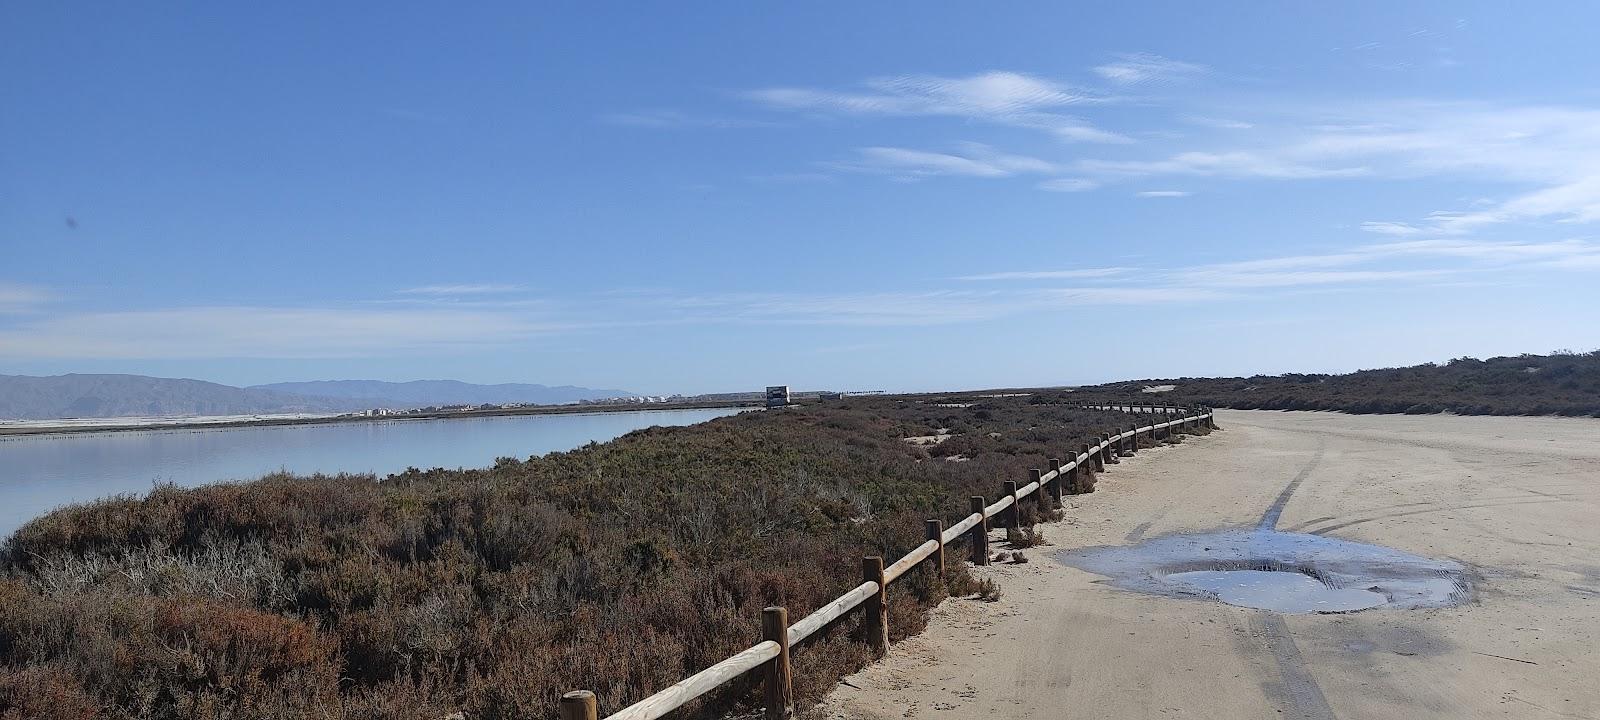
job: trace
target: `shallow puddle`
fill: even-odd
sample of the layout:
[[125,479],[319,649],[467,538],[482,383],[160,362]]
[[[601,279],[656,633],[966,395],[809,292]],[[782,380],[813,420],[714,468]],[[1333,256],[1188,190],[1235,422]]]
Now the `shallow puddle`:
[[1130,590],[1176,597],[1209,598],[1230,604],[1285,613],[1343,613],[1382,607],[1401,608],[1444,607],[1469,601],[1473,590],[1466,568],[1457,562],[1422,557],[1390,548],[1307,534],[1257,530],[1230,530],[1217,532],[1159,537],[1132,546],[1087,548],[1059,553],[1056,558],[1070,566],[1106,576],[1113,585]]
[[1356,588],[1335,589],[1308,575],[1293,571],[1224,570],[1176,573],[1166,576],[1167,581],[1188,585],[1214,594],[1219,600],[1228,604],[1288,613],[1349,612],[1376,607],[1387,602],[1385,595],[1369,590]]

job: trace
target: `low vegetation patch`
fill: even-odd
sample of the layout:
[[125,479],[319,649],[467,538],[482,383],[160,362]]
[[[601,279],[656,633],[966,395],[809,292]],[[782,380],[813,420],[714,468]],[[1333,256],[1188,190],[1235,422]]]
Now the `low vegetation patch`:
[[[1445,363],[1361,371],[1343,375],[1303,374],[1225,378],[1185,378],[1136,381],[1080,388],[1078,398],[1130,403],[1151,402],[1247,409],[1298,410],[1333,410],[1359,414],[1374,413],[1428,414],[1446,412],[1467,415],[1548,415],[1600,417],[1600,351],[1584,353],[1559,352],[1547,356],[1527,355],[1486,359],[1460,358]],[[1148,394],[1148,388],[1171,385],[1173,389],[1156,395]]]
[[[435,720],[458,711],[473,719],[547,717],[565,689],[596,690],[604,711],[615,711],[757,641],[760,607],[784,604],[796,620],[855,585],[861,555],[900,556],[922,542],[924,518],[961,519],[973,494],[994,498],[1003,480],[1017,480],[1109,427],[1127,427],[1132,418],[1015,398],[917,397],[852,398],[774,412],[747,413],[690,427],[644,429],[608,443],[472,470],[414,470],[388,477],[274,475],[254,481],[187,489],[160,487],[143,497],[121,497],[57,510],[20,528],[0,550],[0,717],[41,719],[385,717]],[[802,701],[814,700],[869,657],[849,618],[797,651],[795,676]],[[966,575],[954,546],[947,580],[918,569],[891,589],[892,632],[898,637],[919,631],[927,609],[950,593],[999,595]],[[754,701],[754,680],[708,695],[700,711],[736,710]],[[927,447],[904,442],[942,429],[950,439]],[[1034,502],[1020,508],[1024,526],[1043,520]],[[1077,488],[1093,487],[1087,472]]]

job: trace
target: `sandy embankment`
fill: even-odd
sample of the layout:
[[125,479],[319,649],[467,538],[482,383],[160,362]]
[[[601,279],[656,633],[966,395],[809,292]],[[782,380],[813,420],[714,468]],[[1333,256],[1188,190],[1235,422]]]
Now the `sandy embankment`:
[[[1067,519],[1044,528],[1051,546],[1028,551],[1032,562],[977,570],[1003,584],[1001,601],[953,600],[938,608],[926,633],[893,646],[888,658],[847,679],[814,714],[828,718],[1600,718],[1600,421],[1586,419],[1398,416],[1222,411],[1218,422],[1227,430],[1174,447],[1142,451],[1138,459],[1115,466],[1091,495],[1070,498]],[[1111,587],[1101,577],[1056,563],[1050,554],[1065,548],[1129,544],[1161,534],[1253,526],[1297,478],[1276,527],[1364,542],[1466,563],[1476,572],[1477,599],[1460,607],[1419,610],[1375,610],[1339,615],[1283,615],[1198,600],[1140,594]]]

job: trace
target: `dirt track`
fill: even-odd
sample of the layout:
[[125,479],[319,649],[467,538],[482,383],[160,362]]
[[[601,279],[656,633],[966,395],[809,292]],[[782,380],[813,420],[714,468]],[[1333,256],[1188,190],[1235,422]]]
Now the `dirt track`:
[[[1093,494],[1069,499],[1068,518],[1044,529],[1051,546],[1029,550],[1030,563],[978,569],[1002,583],[1001,601],[952,600],[939,607],[926,633],[893,646],[889,658],[847,679],[816,712],[825,718],[1600,718],[1600,420],[1219,411],[1220,432],[1173,447],[1147,450],[1111,469]],[[1454,609],[1376,610],[1337,615],[1282,615],[1203,600],[1162,597],[1119,590],[1050,557],[1062,548],[1126,544],[1161,534],[1255,526],[1296,478],[1276,528],[1355,540],[1468,564],[1477,572],[1477,599]]]

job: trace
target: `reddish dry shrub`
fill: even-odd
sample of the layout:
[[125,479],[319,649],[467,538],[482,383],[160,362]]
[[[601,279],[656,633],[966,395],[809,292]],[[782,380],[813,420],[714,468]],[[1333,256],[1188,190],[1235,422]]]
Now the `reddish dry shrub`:
[[[883,397],[738,416],[686,428],[654,428],[576,450],[472,471],[414,470],[387,478],[271,476],[258,481],[185,490],[162,486],[144,498],[118,498],[59,510],[19,529],[0,554],[0,665],[9,713],[23,687],[62,698],[53,717],[91,706],[112,717],[259,718],[333,716],[435,719],[460,709],[475,719],[547,716],[560,693],[578,686],[596,691],[606,712],[636,701],[755,643],[762,606],[784,605],[796,621],[856,585],[863,554],[895,559],[922,543],[925,517],[964,518],[969,495],[995,496],[1003,479],[1018,479],[1125,417],[1010,399],[980,399],[969,409]],[[849,617],[796,650],[798,693],[808,702],[868,659]],[[891,588],[891,634],[898,639],[923,628],[926,609],[945,597],[946,584],[919,568]],[[747,678],[712,693],[688,712],[735,709],[754,700],[755,679]],[[920,449],[901,440],[941,428],[957,434],[942,446]],[[965,548],[948,548],[949,582],[966,584]],[[960,448],[967,462],[943,461],[945,446]],[[1025,521],[1049,515],[1026,503]]]
[[51,666],[34,666],[21,668],[0,668],[0,720],[95,720],[102,717],[98,703],[69,671]]
[[[1479,360],[1465,357],[1438,364],[1365,370],[1346,374],[1292,374],[1238,378],[1186,378],[1131,381],[1077,389],[1074,397],[1122,403],[1151,401],[1249,409],[1296,410],[1333,410],[1354,413],[1389,413],[1428,414],[1442,412],[1472,415],[1600,415],[1600,351],[1577,353],[1557,351],[1545,356],[1528,354]],[[1142,392],[1144,386],[1174,384],[1174,390],[1154,396]]]

